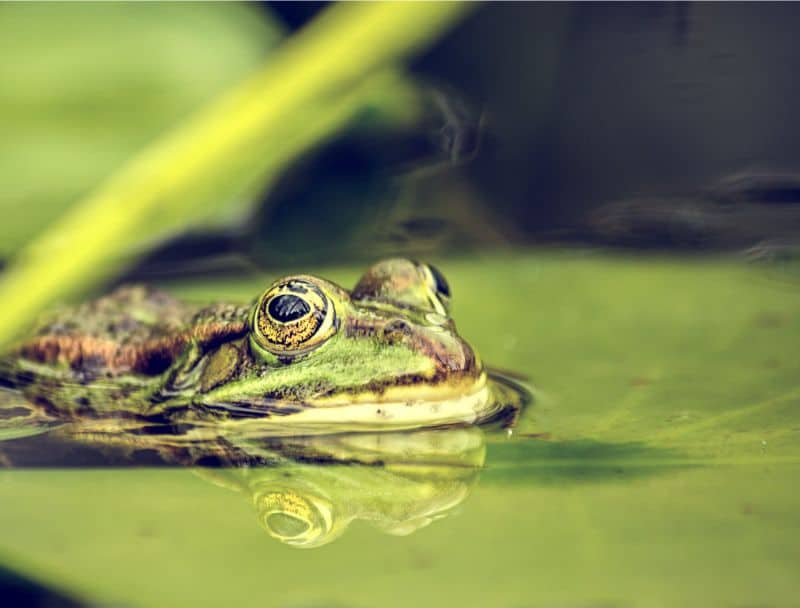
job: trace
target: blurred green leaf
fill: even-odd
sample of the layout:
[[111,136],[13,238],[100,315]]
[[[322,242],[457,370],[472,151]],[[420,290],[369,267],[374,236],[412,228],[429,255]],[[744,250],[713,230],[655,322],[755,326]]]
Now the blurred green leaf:
[[257,68],[283,36],[277,24],[270,23],[267,14],[251,6],[229,3],[5,3],[0,8],[0,174],[3,185],[0,209],[4,219],[0,231],[0,259],[5,259],[142,147]]

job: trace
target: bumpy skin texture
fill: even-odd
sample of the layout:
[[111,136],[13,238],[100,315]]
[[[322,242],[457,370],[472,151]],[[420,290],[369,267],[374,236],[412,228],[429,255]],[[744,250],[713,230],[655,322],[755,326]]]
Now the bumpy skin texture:
[[155,375],[169,368],[193,340],[203,345],[222,342],[245,335],[247,328],[247,308],[226,304],[219,304],[200,309],[194,309],[165,293],[142,286],[125,286],[104,297],[58,313],[39,329],[33,337],[22,345],[18,352],[24,357],[45,364],[66,366],[77,372],[90,373],[103,373],[107,376],[116,376],[129,373]]
[[[181,411],[183,415],[278,416],[338,400],[356,400],[365,396],[378,403],[390,388],[402,387],[418,388],[454,396],[476,382],[484,371],[472,349],[459,337],[447,312],[450,292],[439,273],[424,264],[398,259],[379,262],[367,270],[352,293],[322,279],[304,274],[277,280],[253,305],[218,304],[200,308],[183,303],[165,293],[141,286],[123,286],[107,296],[55,314],[10,356],[0,363],[0,372],[31,401],[52,413],[74,419],[87,414],[170,418],[170,412]],[[322,298],[296,308],[324,310],[324,318],[315,319],[316,335],[286,332],[274,334],[300,335],[303,341],[287,349],[285,344],[274,344],[258,328],[264,328],[271,298],[287,294],[305,297],[302,290],[288,292],[282,285],[304,285]],[[299,324],[308,323],[308,317],[286,321]]]

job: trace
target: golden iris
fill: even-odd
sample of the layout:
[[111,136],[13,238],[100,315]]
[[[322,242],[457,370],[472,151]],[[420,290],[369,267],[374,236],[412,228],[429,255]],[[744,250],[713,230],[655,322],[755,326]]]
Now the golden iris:
[[295,354],[307,351],[319,345],[335,332],[335,311],[329,299],[317,285],[303,279],[290,279],[272,286],[257,302],[253,319],[253,331],[258,345],[275,354]]

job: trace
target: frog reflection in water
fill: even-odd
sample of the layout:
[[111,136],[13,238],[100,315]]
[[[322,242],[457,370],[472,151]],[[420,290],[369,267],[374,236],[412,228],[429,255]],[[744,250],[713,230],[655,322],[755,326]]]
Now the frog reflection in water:
[[[249,496],[267,533],[292,546],[315,547],[335,540],[353,520],[365,520],[390,534],[408,534],[442,516],[465,498],[484,461],[483,430],[471,426],[520,409],[529,398],[523,387],[497,374],[488,374],[470,346],[457,334],[449,313],[450,292],[444,277],[432,266],[395,258],[372,265],[350,293],[328,281],[309,275],[290,276],[274,282],[251,306],[217,304],[201,308],[182,303],[164,293],[140,287],[122,287],[110,295],[56,314],[0,363],[0,439],[15,439],[0,446],[0,465],[21,466],[64,465],[41,458],[58,458],[48,440],[95,447],[103,458],[114,449],[129,454],[155,452],[163,463],[194,467],[199,475]],[[464,428],[431,429],[457,424]]]
[[397,536],[408,535],[447,515],[466,499],[479,474],[485,460],[485,445],[481,428],[468,427],[443,430],[425,430],[401,433],[366,433],[316,436],[295,439],[273,438],[269,444],[246,450],[251,454],[265,455],[265,449],[279,461],[271,466],[194,469],[197,474],[216,484],[241,493],[253,503],[260,526],[273,538],[294,547],[315,548],[339,539],[353,521],[364,521],[385,533]]
[[432,266],[403,259],[389,259],[371,266],[350,293],[327,280],[308,275],[289,276],[276,281],[251,305],[216,304],[200,309],[180,302],[165,293],[141,287],[123,287],[108,296],[62,312],[46,322],[2,364],[7,381],[32,404],[37,415],[62,420],[108,419],[194,425],[247,425],[260,433],[288,435],[367,430],[396,430],[481,422],[496,416],[513,400],[505,399],[507,386],[489,379],[476,353],[457,333],[449,314],[450,290],[443,276]]
[[[270,537],[295,548],[316,548],[340,538],[354,522],[365,522],[384,533],[397,536],[406,536],[449,514],[467,498],[485,463],[484,430],[476,426],[396,432],[366,432],[290,437],[255,437],[230,428],[221,433],[208,427],[189,434],[171,433],[169,427],[149,427],[141,434],[134,429],[94,426],[77,422],[63,424],[47,432],[0,442],[0,467],[19,467],[109,465],[117,467],[112,483],[124,497],[128,478],[120,465],[153,464],[154,452],[164,464],[181,466],[212,484],[237,492],[252,505],[259,525]],[[157,484],[148,501],[157,505],[161,499],[158,488],[165,488],[169,504],[177,495],[172,485]],[[97,509],[90,494],[84,497],[88,514]],[[47,497],[47,505],[57,505],[63,497],[58,493]],[[154,481],[160,473],[152,471]]]

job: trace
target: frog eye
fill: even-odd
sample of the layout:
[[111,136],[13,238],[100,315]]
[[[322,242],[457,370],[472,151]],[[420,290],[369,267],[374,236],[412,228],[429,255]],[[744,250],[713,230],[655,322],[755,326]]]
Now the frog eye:
[[319,346],[335,333],[337,324],[334,306],[325,293],[315,283],[302,279],[290,279],[278,282],[265,292],[258,301],[254,310],[252,324],[252,336],[256,345],[275,355],[294,355],[304,353]]
[[[445,311],[449,310],[449,305],[451,294],[449,285],[442,273],[434,266],[430,264],[419,264],[420,270],[425,276],[426,282],[430,291],[438,300]],[[434,309],[436,307],[434,301]]]
[[398,258],[380,261],[369,268],[356,285],[352,293],[352,298],[357,301],[368,302],[384,302],[417,309],[434,312],[447,317],[450,300],[450,288],[442,273],[432,265],[406,259]]
[[434,266],[430,264],[424,264],[429,274],[429,279],[431,287],[435,290],[440,297],[450,298],[451,293],[449,285],[441,272]]

